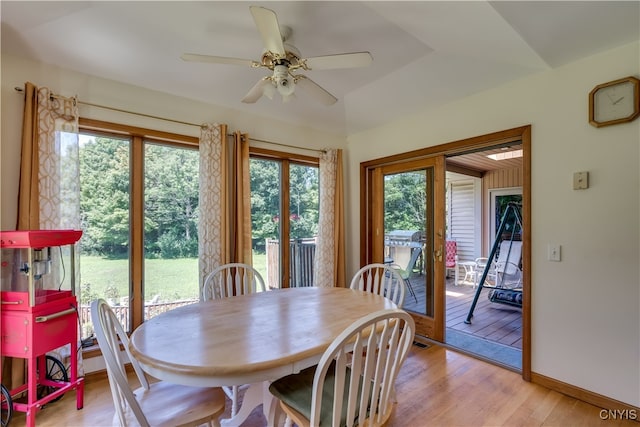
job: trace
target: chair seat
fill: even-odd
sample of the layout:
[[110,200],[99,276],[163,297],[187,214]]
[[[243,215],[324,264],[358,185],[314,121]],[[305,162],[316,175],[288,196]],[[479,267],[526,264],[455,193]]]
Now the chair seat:
[[[275,381],[269,387],[270,392],[284,404],[303,416],[305,420],[309,420],[311,416],[314,377],[317,366],[313,366],[299,372],[299,373],[286,376]],[[335,362],[333,362],[327,372],[324,383],[320,426],[331,426],[333,409],[331,404],[335,382]],[[352,371],[347,367],[346,371],[345,388],[345,402],[343,408],[340,426],[346,425],[347,397],[348,397],[349,379]],[[359,410],[359,403],[356,407],[356,414]]]
[[[225,395],[221,388],[205,388],[184,386],[162,381],[150,384],[150,390],[145,390],[142,386],[133,392],[151,427],[199,426],[219,417],[225,412]],[[124,414],[133,426],[138,424],[133,413],[129,410]],[[114,425],[119,425],[117,412],[114,416]],[[215,405],[219,406],[217,411],[212,415],[212,409]]]

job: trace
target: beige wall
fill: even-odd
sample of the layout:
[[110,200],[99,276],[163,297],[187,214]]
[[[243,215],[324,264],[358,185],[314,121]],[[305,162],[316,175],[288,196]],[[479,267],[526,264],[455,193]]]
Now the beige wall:
[[[348,274],[353,274],[359,262],[359,162],[485,134],[528,124],[532,124],[532,296],[532,371],[640,407],[640,276],[638,266],[640,258],[640,179],[640,121],[597,129],[588,124],[588,94],[597,84],[631,75],[640,77],[640,45],[636,42],[559,68],[538,74],[433,110],[422,111],[393,123],[348,137],[348,165],[346,194]],[[578,191],[572,190],[572,174],[577,171],[590,171],[590,189]],[[562,244],[562,262],[547,262],[548,243]]]
[[[532,127],[532,371],[640,407],[640,275],[637,267],[640,256],[640,179],[640,119],[628,124],[596,129],[587,123],[587,94],[597,84],[628,75],[640,76],[640,44],[634,43],[554,70],[538,74],[433,110],[420,112],[379,128],[349,136],[345,157],[348,275],[355,273],[359,258],[359,162],[528,124]],[[315,148],[340,146],[345,143],[342,137],[248,115],[167,95],[21,60],[3,55],[1,73],[1,229],[11,229],[15,226],[22,97],[12,89],[28,80],[40,85],[45,85],[64,95],[77,94],[82,101],[103,104],[195,123],[215,121],[228,123],[232,130],[239,129],[263,139]],[[197,129],[102,110],[81,108],[82,116],[194,135],[199,134]],[[591,188],[581,191],[571,190],[572,174],[576,171],[589,171]],[[562,263],[546,262],[547,243],[562,244]]]

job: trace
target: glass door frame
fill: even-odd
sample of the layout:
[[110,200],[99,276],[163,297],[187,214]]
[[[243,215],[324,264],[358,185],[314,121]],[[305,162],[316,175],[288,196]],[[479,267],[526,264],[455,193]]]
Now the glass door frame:
[[522,323],[523,340],[522,351],[522,378],[526,381],[531,381],[532,377],[531,366],[531,274],[530,269],[531,255],[531,164],[532,126],[528,124],[522,126],[460,140],[433,145],[411,151],[360,162],[360,265],[364,265],[371,260],[372,235],[371,208],[373,190],[371,186],[373,169],[382,165],[409,160],[440,155],[453,156],[473,150],[477,151],[486,148],[516,141],[520,141],[523,147],[523,183],[522,187],[523,203],[522,211],[523,231],[523,290]]
[[384,176],[394,174],[432,168],[433,172],[431,181],[426,187],[432,191],[432,195],[426,198],[431,201],[425,208],[427,212],[427,222],[431,224],[427,229],[428,236],[424,256],[433,260],[433,270],[431,276],[431,284],[427,281],[425,285],[431,285],[433,289],[433,316],[409,311],[416,323],[416,333],[438,341],[444,341],[445,278],[444,261],[445,229],[445,157],[441,155],[390,164],[385,164],[370,168],[367,172],[367,196],[370,203],[366,203],[366,224],[368,224],[365,241],[365,250],[361,252],[361,265],[375,262],[380,263],[384,262]]

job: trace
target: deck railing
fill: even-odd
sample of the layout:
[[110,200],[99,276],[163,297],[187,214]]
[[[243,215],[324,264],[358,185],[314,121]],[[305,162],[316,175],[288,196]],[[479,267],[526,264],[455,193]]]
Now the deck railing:
[[[309,287],[314,285],[313,277],[314,273],[314,261],[316,245],[315,238],[304,238],[300,239],[293,239],[289,241],[290,265],[289,271],[290,277],[289,287]],[[279,266],[280,254],[279,240],[275,239],[266,239],[267,279],[267,286],[271,288],[280,288]]]
[[[149,319],[157,315],[179,307],[191,304],[198,302],[198,299],[186,299],[177,301],[150,303],[145,303],[144,312],[144,319]],[[86,329],[82,332],[84,337],[93,335],[93,324],[91,320],[90,305],[81,305],[79,308],[79,313],[81,324]],[[128,329],[129,321],[129,305],[122,305],[110,304],[111,308],[114,312],[117,318],[126,330]]]

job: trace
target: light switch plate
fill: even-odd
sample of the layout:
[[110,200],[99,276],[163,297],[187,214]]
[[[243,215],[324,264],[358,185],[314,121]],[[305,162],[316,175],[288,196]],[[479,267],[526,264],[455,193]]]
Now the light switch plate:
[[558,244],[548,244],[548,260],[551,261],[559,262],[561,259],[561,246]]
[[573,190],[587,189],[589,185],[589,173],[587,172],[575,172],[573,176]]

